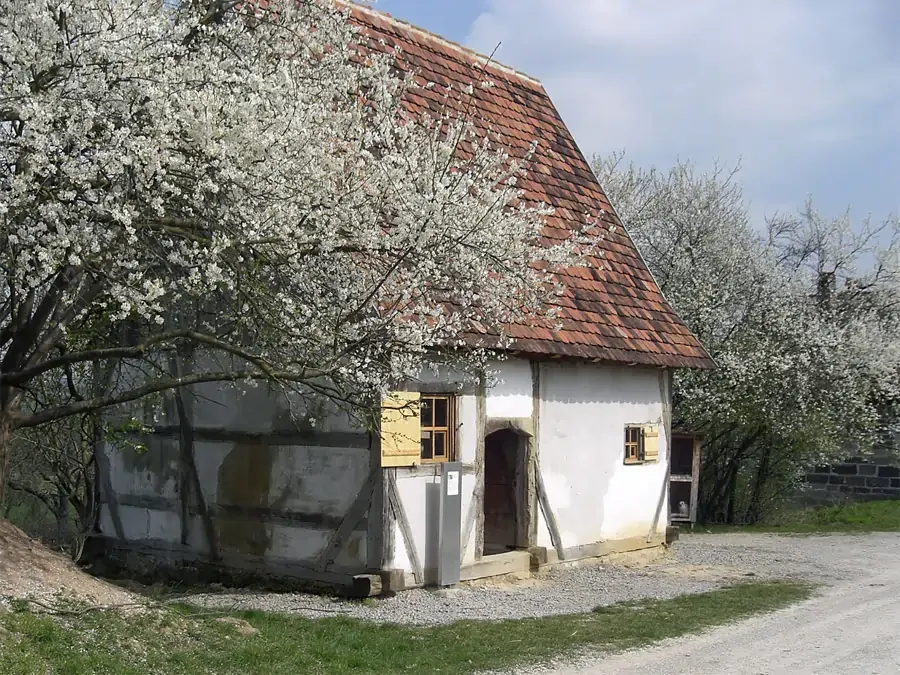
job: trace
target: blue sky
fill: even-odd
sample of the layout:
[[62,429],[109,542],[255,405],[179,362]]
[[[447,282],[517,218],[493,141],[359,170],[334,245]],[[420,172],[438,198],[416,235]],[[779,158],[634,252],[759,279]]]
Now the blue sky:
[[748,3],[713,0],[375,0],[373,7],[486,53],[501,43],[496,59],[541,79],[586,156],[623,149],[639,165],[667,167],[681,156],[708,168],[716,160],[729,166],[741,161],[740,177],[754,217],[800,207],[810,193],[823,212],[836,214],[851,206],[855,218],[871,212],[877,220],[900,212],[900,39],[900,3],[895,0],[754,0]]

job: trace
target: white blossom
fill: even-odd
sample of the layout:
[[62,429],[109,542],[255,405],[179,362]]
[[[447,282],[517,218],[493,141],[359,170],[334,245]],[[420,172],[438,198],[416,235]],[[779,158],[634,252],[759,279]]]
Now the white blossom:
[[[522,202],[517,182],[527,169],[529,157],[513,157],[475,133],[474,124],[449,112],[413,120],[403,109],[402,98],[415,76],[398,77],[389,56],[367,55],[365,67],[352,58],[359,48],[347,11],[326,0],[269,0],[265,3],[173,3],[142,0],[73,0],[62,6],[39,0],[8,0],[0,4],[0,170],[0,358],[5,359],[5,378],[32,371],[56,353],[117,346],[117,321],[138,325],[142,339],[178,333],[140,355],[185,343],[189,330],[206,334],[198,350],[226,349],[238,362],[235,372],[323,378],[342,392],[378,392],[418,372],[432,347],[457,345],[474,318],[502,340],[503,326],[543,307],[555,267],[583,264],[579,254],[603,236],[602,228],[589,228],[547,249],[535,243],[548,207]],[[46,302],[51,310],[31,336],[17,321]],[[456,354],[461,366],[483,367],[484,350],[471,347]]]

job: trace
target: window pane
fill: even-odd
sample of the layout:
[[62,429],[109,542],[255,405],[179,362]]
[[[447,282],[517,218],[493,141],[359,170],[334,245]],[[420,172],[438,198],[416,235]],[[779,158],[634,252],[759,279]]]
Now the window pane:
[[424,427],[429,427],[434,426],[433,421],[433,399],[427,398],[422,398],[420,408],[421,420],[420,424]]
[[448,403],[447,399],[434,399],[434,427],[444,427],[448,426]]
[[433,441],[431,432],[423,431],[421,435],[420,448],[420,457],[424,460],[433,458]]
[[434,432],[434,458],[446,456],[446,432]]

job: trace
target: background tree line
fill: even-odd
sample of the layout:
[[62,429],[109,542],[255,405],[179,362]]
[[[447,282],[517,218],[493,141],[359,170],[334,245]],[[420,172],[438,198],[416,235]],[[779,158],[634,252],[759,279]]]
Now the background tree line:
[[868,218],[854,222],[849,211],[835,218],[824,217],[810,200],[795,213],[773,216],[764,223],[752,222],[735,172],[717,168],[706,174],[684,161],[667,170],[637,168],[616,154],[594,159],[595,172],[664,293],[718,363],[718,370],[678,372],[674,394],[676,423],[705,435],[699,518],[708,522],[757,522],[790,497],[802,472],[811,466],[892,446],[900,398],[900,329],[898,260],[900,225],[895,217],[876,224]]

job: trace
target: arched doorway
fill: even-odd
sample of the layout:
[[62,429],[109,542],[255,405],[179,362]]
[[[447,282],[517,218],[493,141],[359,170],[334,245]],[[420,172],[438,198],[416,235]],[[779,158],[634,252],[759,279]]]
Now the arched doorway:
[[485,436],[484,471],[484,538],[483,555],[493,555],[520,548],[519,535],[522,510],[524,471],[527,442],[526,435],[511,429],[500,429]]

